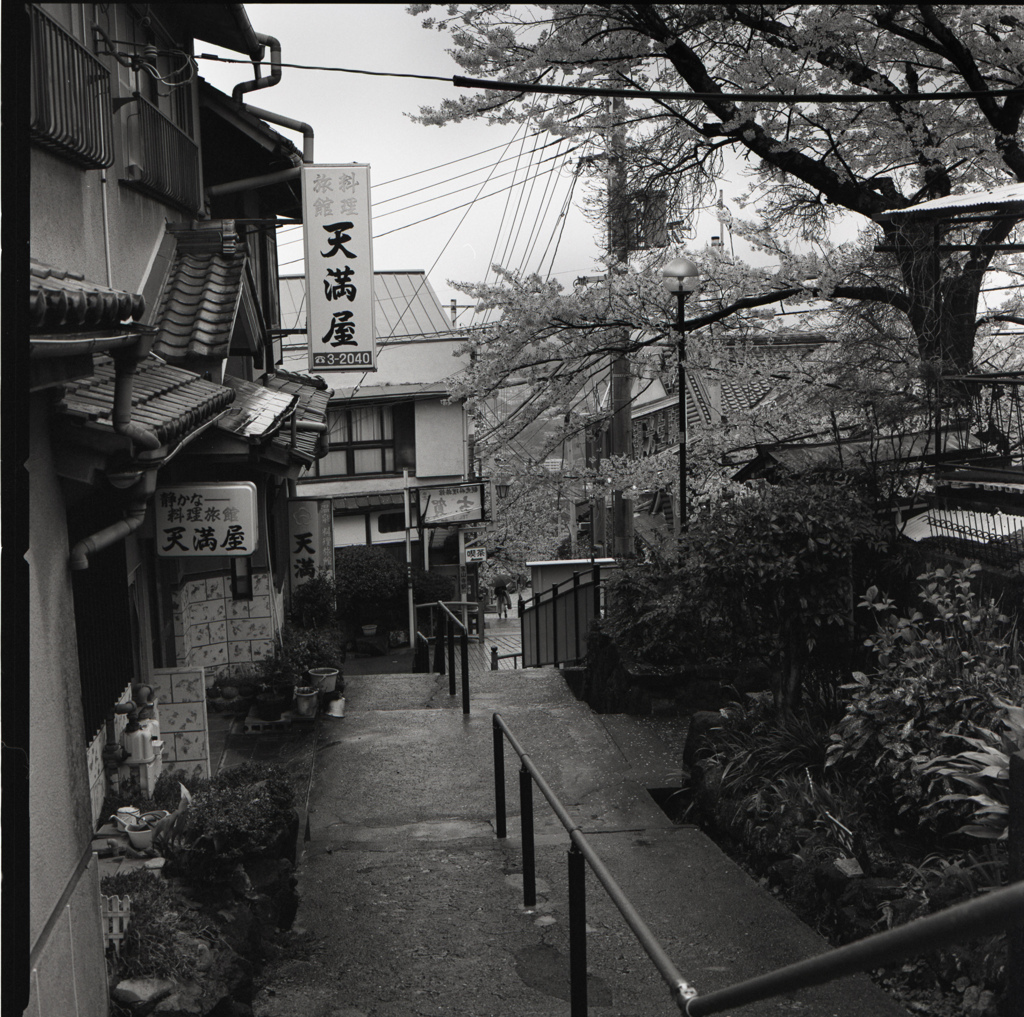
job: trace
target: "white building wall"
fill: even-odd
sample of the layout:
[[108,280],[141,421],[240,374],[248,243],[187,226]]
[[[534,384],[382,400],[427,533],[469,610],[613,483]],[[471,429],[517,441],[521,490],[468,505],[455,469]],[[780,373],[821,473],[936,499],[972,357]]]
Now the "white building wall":
[[448,477],[463,478],[466,473],[466,444],[464,432],[464,410],[460,404],[446,405],[439,401],[416,402],[415,411],[416,464],[416,475],[418,479]]

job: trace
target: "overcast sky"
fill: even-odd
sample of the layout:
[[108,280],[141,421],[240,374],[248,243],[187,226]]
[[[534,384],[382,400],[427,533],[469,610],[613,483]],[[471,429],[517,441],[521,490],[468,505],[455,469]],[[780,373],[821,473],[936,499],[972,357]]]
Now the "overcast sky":
[[[545,271],[553,261],[555,274],[565,283],[599,270],[593,260],[599,253],[592,228],[575,208],[562,228],[557,216],[572,180],[569,164],[551,180],[521,164],[517,177],[512,174],[523,143],[512,127],[489,127],[479,122],[431,128],[413,123],[407,114],[457,94],[451,83],[287,68],[278,86],[245,94],[247,103],[309,123],[314,128],[316,163],[362,162],[370,164],[375,218],[374,264],[377,270],[424,269],[445,305],[454,295],[461,304],[469,300],[449,287],[446,280],[483,281],[492,259],[520,265],[529,249],[526,268],[536,269],[546,248]],[[426,29],[399,4],[246,4],[254,30],[280,39],[284,62],[450,77],[462,71],[446,53],[447,36]],[[250,64],[230,65],[199,59],[199,73],[223,92],[252,77]],[[512,207],[507,207],[508,184],[534,174],[531,214],[514,216],[521,188],[511,192]],[[297,242],[282,249],[282,274],[302,274],[301,246]],[[509,225],[521,221],[516,249],[512,251]],[[239,57],[199,42],[196,51]],[[454,210],[416,225],[409,224],[449,209]],[[301,147],[301,135],[280,129]],[[509,160],[496,167],[487,183],[488,170],[502,157]],[[282,234],[280,240],[298,239],[298,230]],[[561,159],[551,159],[541,170],[560,165]],[[553,258],[558,226],[562,237]],[[552,146],[541,157],[557,154]]]
[[[583,183],[573,191],[570,212],[562,216],[573,178],[572,167],[581,153],[563,154],[568,145],[546,147],[531,170],[526,160],[532,145],[550,143],[551,137],[525,141],[513,126],[490,126],[475,122],[431,128],[413,123],[407,115],[461,93],[449,82],[285,68],[279,85],[245,95],[250,104],[307,122],[314,128],[316,163],[366,162],[370,164],[375,218],[374,264],[377,270],[424,269],[446,307],[453,296],[462,305],[469,300],[449,286],[448,281],[483,282],[493,262],[554,276],[566,287],[578,276],[596,274],[605,240],[580,211]],[[445,51],[450,44],[447,34],[424,30],[403,4],[246,4],[254,30],[280,39],[283,62],[377,71],[435,75],[448,78],[463,71]],[[251,78],[250,64],[225,64],[199,59],[200,74],[228,94],[237,82]],[[282,247],[282,274],[302,274],[301,245],[297,242]],[[704,247],[719,226],[709,217],[691,243]],[[739,174],[722,182],[727,199],[739,194],[744,183]],[[239,55],[199,43],[196,53],[212,52],[237,59]],[[280,241],[299,240],[299,231],[281,232]],[[301,135],[279,128],[301,146]],[[506,188],[528,177],[535,178],[510,191]]]

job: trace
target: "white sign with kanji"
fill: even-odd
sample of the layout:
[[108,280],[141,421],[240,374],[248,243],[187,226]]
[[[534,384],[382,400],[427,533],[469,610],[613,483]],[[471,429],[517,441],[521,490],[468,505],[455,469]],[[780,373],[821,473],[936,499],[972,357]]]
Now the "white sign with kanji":
[[453,523],[482,521],[484,517],[484,486],[478,483],[442,487],[416,488],[420,519],[425,526],[448,525]]
[[157,489],[154,496],[157,555],[163,557],[213,557],[222,556],[243,557],[252,556],[258,545],[257,510],[257,494],[254,482],[198,483]]
[[365,164],[307,165],[301,170],[305,257],[308,357],[310,371],[376,371],[374,320],[372,245],[369,166]]

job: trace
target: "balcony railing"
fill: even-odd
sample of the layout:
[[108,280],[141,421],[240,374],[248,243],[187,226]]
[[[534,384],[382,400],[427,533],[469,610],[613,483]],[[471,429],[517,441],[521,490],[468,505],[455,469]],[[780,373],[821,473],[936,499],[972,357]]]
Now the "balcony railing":
[[33,141],[86,168],[106,168],[113,163],[110,78],[108,71],[98,59],[45,13],[32,4],[29,8],[31,30],[30,136]]
[[139,93],[134,93],[134,100],[129,117],[129,145],[130,157],[123,183],[163,199],[192,214],[198,214],[204,205],[200,186],[199,147],[193,140]]

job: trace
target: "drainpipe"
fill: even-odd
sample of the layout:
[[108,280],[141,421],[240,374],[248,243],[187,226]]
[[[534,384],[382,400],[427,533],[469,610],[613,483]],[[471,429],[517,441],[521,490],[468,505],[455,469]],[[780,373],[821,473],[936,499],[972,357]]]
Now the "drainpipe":
[[308,124],[289,117],[247,104],[243,104],[244,110],[266,121],[297,131],[303,135],[303,152],[302,159],[303,163],[311,164],[314,160],[314,132],[312,127]]
[[314,130],[309,124],[253,106],[243,104],[242,108],[255,116],[272,123],[292,129],[303,134],[303,153],[301,162],[297,162],[291,168],[266,174],[213,185],[204,190],[207,199],[299,178],[302,164],[312,164],[314,160]]
[[144,520],[148,501],[156,489],[157,470],[149,470],[144,473],[142,478],[131,491],[132,499],[125,517],[75,544],[70,553],[69,565],[72,570],[84,570],[89,568],[89,556],[124,539],[140,528]]
[[138,363],[147,356],[153,340],[151,335],[142,337],[135,345],[125,350],[113,351],[115,366],[115,385],[112,421],[115,432],[127,437],[135,444],[152,451],[160,448],[163,444],[160,438],[151,430],[131,419],[132,407],[133,383]]
[[[254,31],[254,38],[261,45],[257,55],[251,52],[249,56],[257,56],[253,61],[255,79],[237,84],[232,91],[232,98],[237,101],[241,101],[241,97],[244,93],[274,86],[282,79],[281,58],[281,44],[275,37]],[[271,74],[266,78],[261,78],[259,61],[262,57],[263,46],[269,46],[271,53]]]

